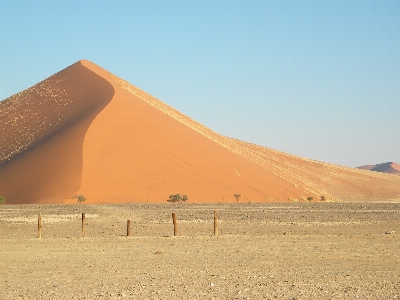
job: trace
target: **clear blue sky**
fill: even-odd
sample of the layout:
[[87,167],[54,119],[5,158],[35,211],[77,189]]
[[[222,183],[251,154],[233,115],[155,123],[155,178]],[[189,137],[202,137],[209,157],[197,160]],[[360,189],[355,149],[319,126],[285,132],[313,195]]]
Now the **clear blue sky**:
[[391,161],[400,162],[400,1],[117,1],[10,1],[0,0],[0,99],[4,99],[31,86],[82,58],[88,59],[137,86],[221,134],[309,158],[349,166],[355,166]]

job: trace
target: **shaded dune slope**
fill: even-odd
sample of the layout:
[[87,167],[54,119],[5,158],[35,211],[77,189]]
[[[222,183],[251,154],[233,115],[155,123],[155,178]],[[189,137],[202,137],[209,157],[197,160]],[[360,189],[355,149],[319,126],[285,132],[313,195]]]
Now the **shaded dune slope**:
[[[191,202],[234,202],[233,194],[240,193],[243,198],[239,201],[284,201],[324,195],[328,201],[343,200],[347,201],[400,199],[400,177],[338,166],[306,159],[219,135],[141,90],[90,62],[83,60],[60,72],[39,84],[0,103],[0,114],[8,119],[0,124],[0,129],[7,132],[7,141],[1,144],[0,192],[12,203],[40,202],[45,203],[70,203],[69,195],[83,193],[91,203],[164,202],[171,193],[186,193]],[[28,106],[32,112],[15,119]]]
[[104,106],[109,103],[114,93],[112,85],[98,75],[86,68],[78,62],[30,88],[5,100],[0,103],[0,124],[1,136],[5,138],[0,143],[0,190],[2,195],[6,197],[8,203],[63,202],[66,196],[80,188],[83,162],[82,151],[85,133],[91,122]]

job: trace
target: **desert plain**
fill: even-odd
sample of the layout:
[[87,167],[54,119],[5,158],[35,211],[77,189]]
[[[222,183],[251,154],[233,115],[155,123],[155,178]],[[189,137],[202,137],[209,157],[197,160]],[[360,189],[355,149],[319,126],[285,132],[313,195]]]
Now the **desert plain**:
[[[400,299],[400,203],[393,202],[355,203],[304,202],[292,203],[243,203],[170,204],[146,204],[72,205],[2,205],[0,209],[0,273],[1,282],[0,299]],[[177,214],[178,236],[173,236],[172,212]],[[213,235],[214,211],[218,211],[218,236]],[[86,237],[82,237],[81,213],[86,215]],[[42,237],[38,238],[37,217],[42,214]],[[127,238],[127,220],[131,220],[131,233]]]
[[[341,166],[305,158],[224,136],[217,133],[90,61],[81,60],[31,87],[0,102],[0,194],[8,203],[0,206],[0,299],[400,299],[400,176]],[[183,193],[189,197],[189,203],[167,204],[167,196],[175,193]],[[177,214],[178,235],[174,236],[171,213]],[[214,235],[214,211],[218,212],[219,235]],[[38,238],[38,214],[42,216],[42,237]],[[82,212],[85,216],[86,237],[82,233]],[[80,195],[88,200],[83,204],[76,204]],[[394,163],[388,163],[387,168],[398,169]],[[131,231],[127,237],[127,220]],[[241,195],[237,203],[233,195]]]

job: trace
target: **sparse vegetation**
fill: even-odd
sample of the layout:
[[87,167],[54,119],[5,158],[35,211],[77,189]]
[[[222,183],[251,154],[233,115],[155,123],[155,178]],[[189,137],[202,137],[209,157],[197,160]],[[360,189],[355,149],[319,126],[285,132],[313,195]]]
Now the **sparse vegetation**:
[[234,194],[234,198],[235,197],[237,202],[240,201],[238,200],[242,198],[241,194]]
[[323,194],[321,197],[321,201],[325,201],[326,199],[326,198]]
[[311,201],[315,198],[311,197],[307,197],[308,202],[309,201]]
[[71,196],[71,199],[75,198],[76,200],[77,198],[78,203],[80,204],[85,201],[86,201],[86,200],[85,196],[84,196],[80,194],[78,195]]
[[0,204],[5,204],[6,203],[6,199],[4,197],[0,196]]
[[167,201],[172,203],[187,202],[188,200],[188,199],[187,195],[183,194],[182,195],[180,194],[174,194],[170,195],[168,200]]

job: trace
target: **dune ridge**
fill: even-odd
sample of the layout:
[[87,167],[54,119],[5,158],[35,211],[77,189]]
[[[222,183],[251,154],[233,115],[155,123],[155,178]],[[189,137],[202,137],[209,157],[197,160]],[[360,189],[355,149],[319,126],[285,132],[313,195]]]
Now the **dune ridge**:
[[90,203],[163,202],[173,193],[187,193],[191,202],[234,202],[233,193],[240,193],[243,201],[263,202],[268,201],[302,201],[311,196],[316,200],[324,196],[325,201],[400,200],[400,177],[339,166],[307,159],[220,135],[133,85],[87,60],[81,60],[31,88],[0,102],[0,131],[6,138],[0,144],[0,190],[10,203],[73,203],[69,196],[79,193],[84,194]]

